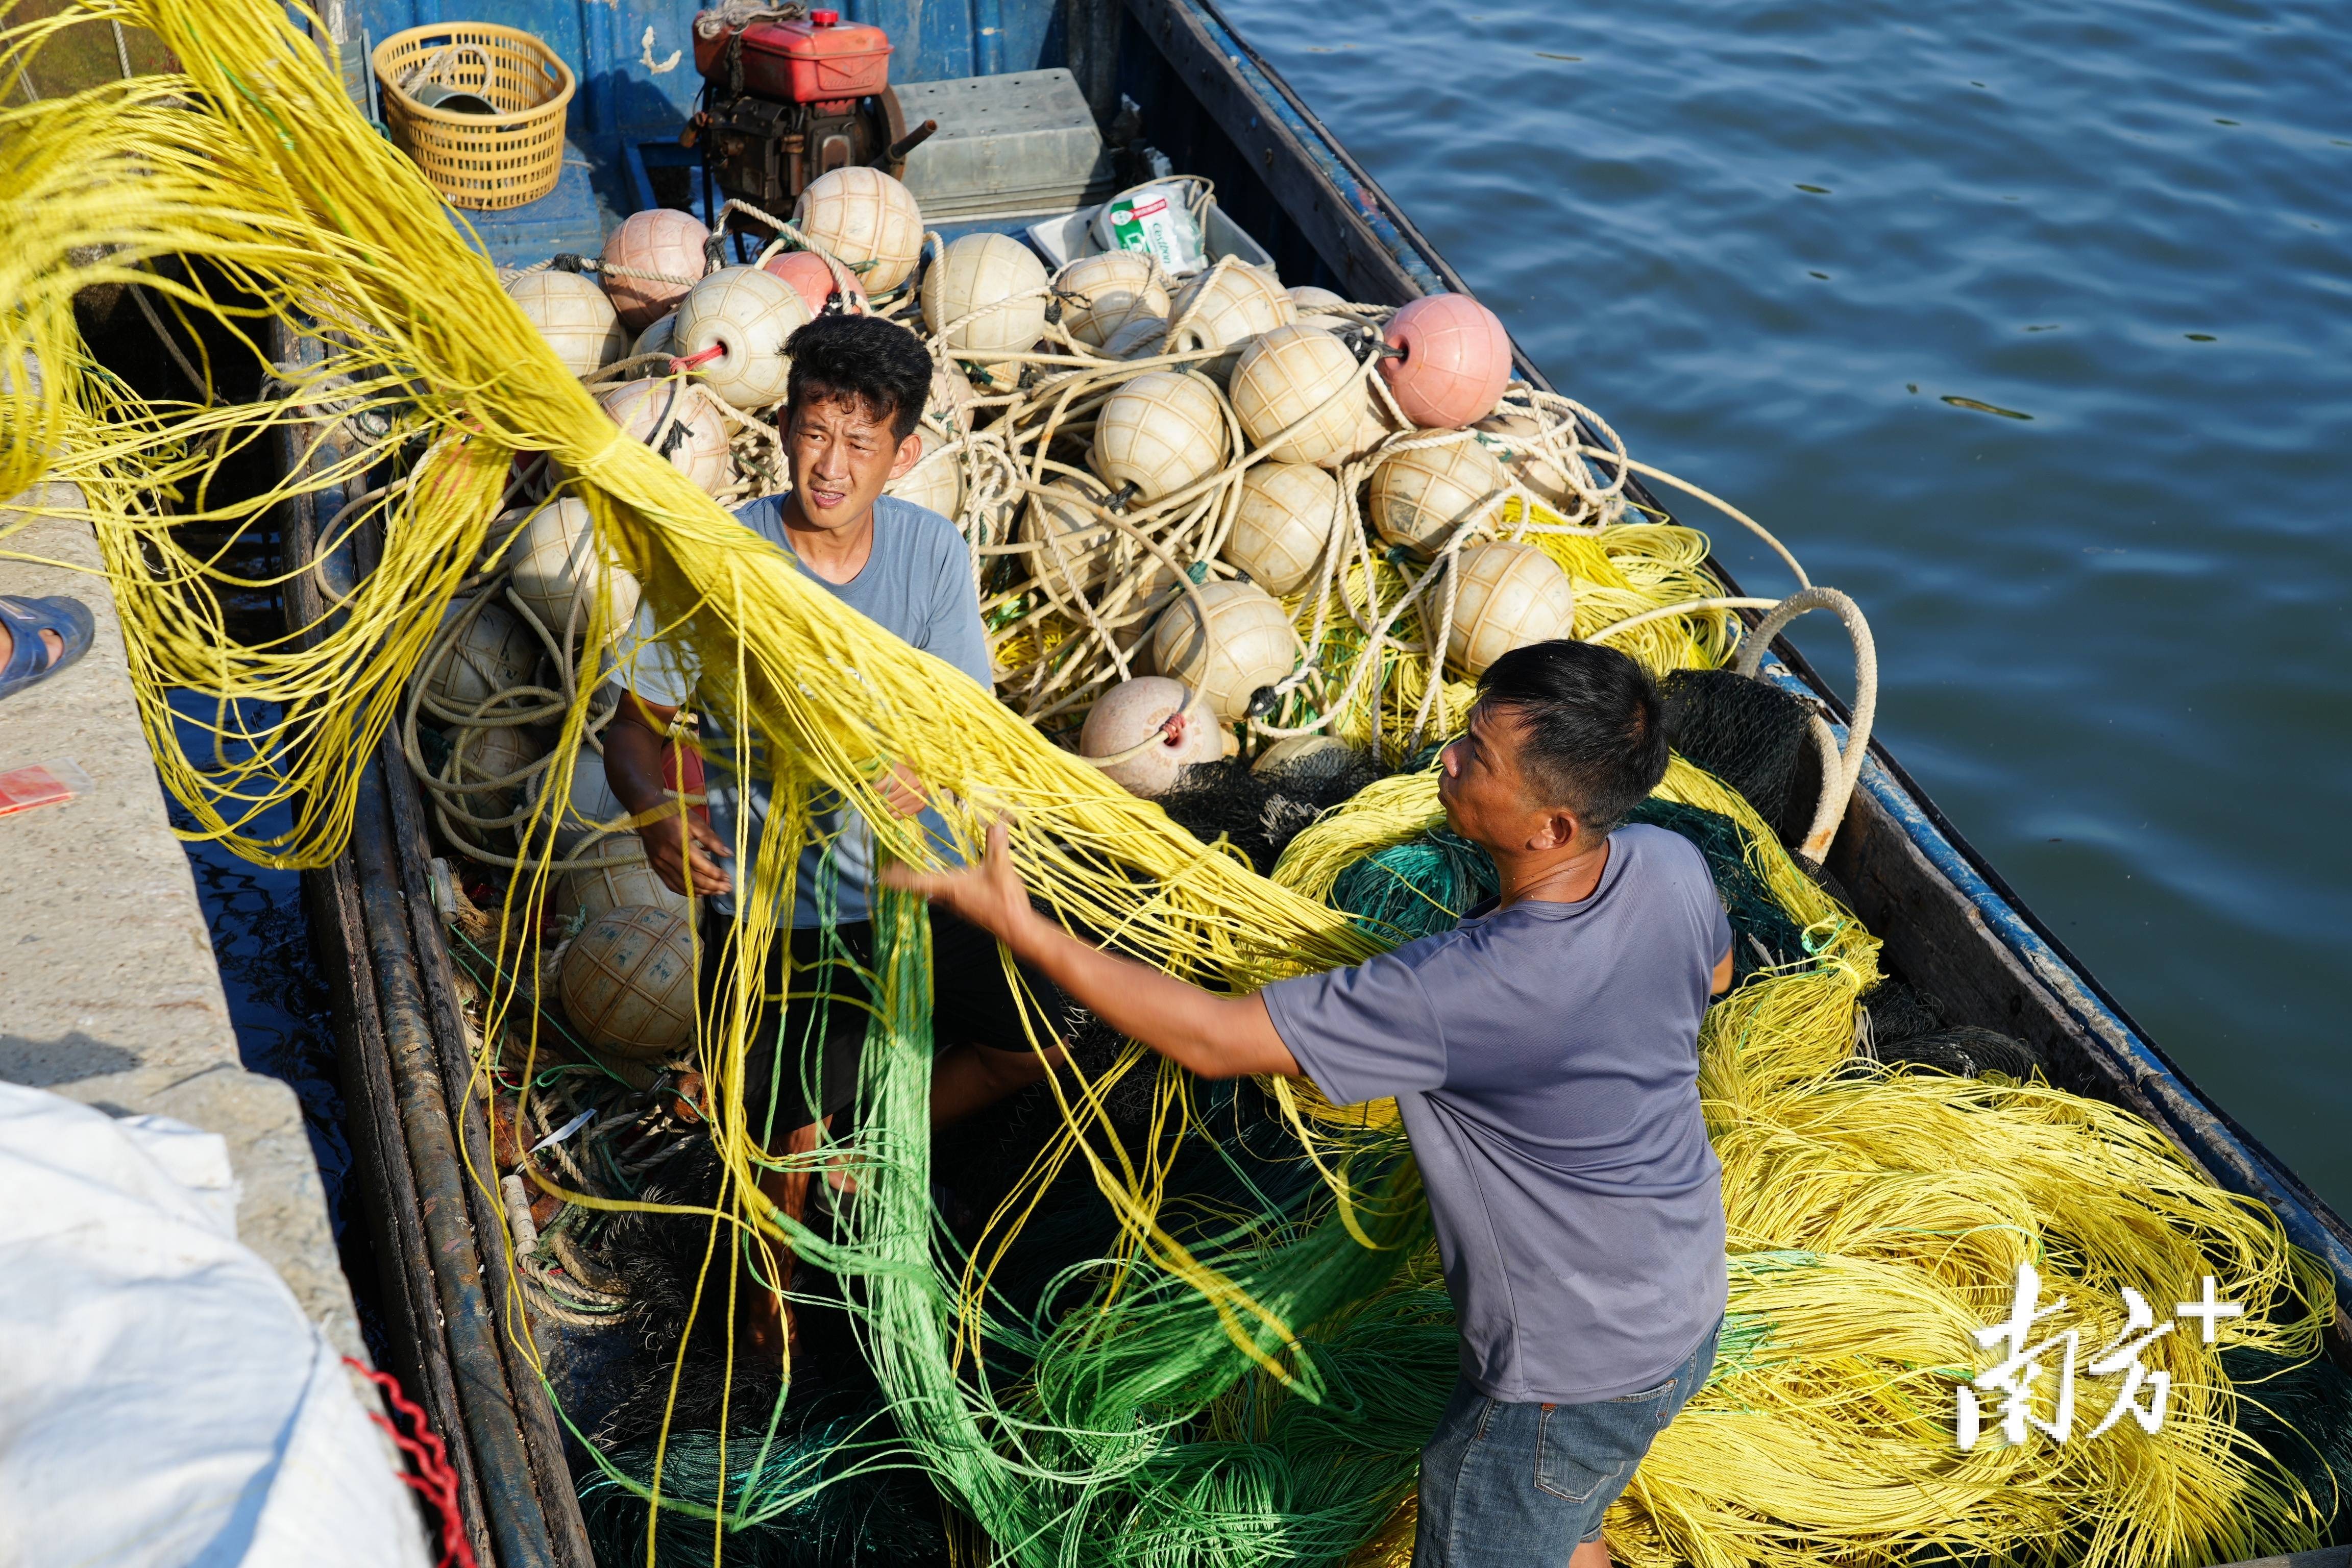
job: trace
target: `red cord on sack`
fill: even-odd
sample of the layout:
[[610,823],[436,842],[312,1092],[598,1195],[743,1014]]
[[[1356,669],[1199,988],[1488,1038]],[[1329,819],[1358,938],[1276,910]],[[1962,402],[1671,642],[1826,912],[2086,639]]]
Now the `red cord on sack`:
[[405,1436],[392,1420],[378,1412],[369,1411],[370,1418],[392,1438],[414,1468],[400,1479],[424,1497],[436,1511],[440,1521],[441,1549],[437,1568],[478,1568],[477,1560],[466,1533],[458,1505],[457,1478],[443,1440],[429,1428],[424,1411],[407,1398],[395,1379],[347,1356],[344,1363],[378,1387],[395,1413],[407,1422],[416,1435]]

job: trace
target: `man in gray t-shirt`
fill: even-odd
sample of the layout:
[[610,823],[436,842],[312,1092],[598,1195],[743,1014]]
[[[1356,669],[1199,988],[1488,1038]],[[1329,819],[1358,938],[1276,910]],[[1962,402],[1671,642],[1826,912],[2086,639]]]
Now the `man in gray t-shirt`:
[[[867,910],[874,841],[866,822],[835,798],[814,800],[808,841],[795,842],[793,899],[777,911],[764,971],[743,975],[734,957],[735,934],[771,814],[773,771],[756,737],[732,733],[702,690],[691,626],[664,626],[648,605],[613,654],[614,679],[625,696],[604,738],[605,771],[614,794],[643,824],[638,835],[649,867],[674,891],[703,900],[701,1002],[706,1016],[723,1016],[727,988],[740,980],[758,986],[741,1090],[753,1140],[772,1154],[807,1157],[855,1096],[871,1010],[872,936]],[[916,429],[934,374],[929,353],[909,331],[875,316],[824,316],[790,339],[789,393],[781,428],[793,489],[738,509],[738,521],[782,551],[807,580],[911,645],[942,658],[941,679],[993,683],[969,548],[948,519],[882,491],[922,457]],[[933,1121],[950,1122],[1045,1077],[1055,1056],[1037,1050],[992,939],[943,910],[932,918],[935,1025],[946,1050],[933,1068]],[[698,709],[700,728],[691,752],[704,759],[709,820],[669,807],[663,745],[686,708]],[[755,1350],[777,1351],[792,1326],[779,1292],[792,1272],[789,1254],[764,1284],[739,1291],[744,1340]],[[876,781],[889,810],[922,822],[944,854],[950,852],[945,821],[929,805],[922,783],[901,763]],[[783,1159],[761,1176],[761,1190],[792,1219],[804,1214],[814,1160]],[[1048,982],[1031,975],[1028,988],[1047,1009],[1060,1005]]]
[[1701,854],[1678,835],[1622,822],[1663,778],[1667,752],[1656,688],[1633,659],[1597,645],[1554,641],[1511,651],[1486,670],[1468,730],[1444,751],[1439,791],[1451,828],[1489,852],[1499,874],[1500,896],[1458,926],[1352,968],[1276,983],[1250,996],[1218,995],[1081,942],[1031,908],[996,829],[979,868],[930,875],[885,871],[988,931],[1107,1023],[1205,1077],[1307,1076],[1336,1103],[1396,1099],[1423,1178],[1462,1336],[1461,1384],[1423,1458],[1416,1568],[1475,1568],[1536,1563],[1606,1565],[1600,1522],[1654,1437],[1707,1377],[1727,1289],[1719,1166],[1707,1141],[1697,1089],[1696,1036],[1709,998],[1730,983],[1732,934]]
[[[979,610],[969,548],[952,523],[937,513],[886,493],[872,501],[867,557],[846,581],[822,575],[795,546],[786,527],[792,495],[764,497],[735,509],[734,517],[751,531],[779,547],[804,578],[913,646],[936,654],[986,689],[992,688],[991,659]],[[712,845],[735,861],[728,889],[709,899],[713,912],[732,919],[737,887],[750,888],[771,805],[769,774],[755,741],[751,757],[736,758],[736,741],[715,716],[705,714],[699,731]],[[836,805],[815,812],[816,840],[800,847],[789,926],[803,930],[823,925],[827,909],[835,921],[867,921],[874,839],[863,818]],[[653,710],[673,710],[692,705],[700,669],[688,627],[664,629],[650,603],[641,605],[633,630],[615,647],[614,664],[628,692]],[[944,854],[952,843],[944,819],[926,804],[916,814]]]

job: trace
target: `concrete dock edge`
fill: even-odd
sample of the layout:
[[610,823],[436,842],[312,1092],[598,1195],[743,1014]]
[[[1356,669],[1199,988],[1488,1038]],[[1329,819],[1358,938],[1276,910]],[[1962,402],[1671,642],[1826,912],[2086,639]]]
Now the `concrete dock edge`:
[[0,557],[0,594],[76,596],[90,608],[97,626],[93,648],[72,668],[0,701],[0,772],[64,758],[80,766],[95,787],[69,803],[0,817],[0,877],[11,919],[0,936],[0,1079],[51,1090],[115,1114],[160,1113],[224,1136],[239,1184],[238,1236],[279,1271],[302,1308],[342,1353],[365,1358],[352,1297],[333,1242],[321,1180],[291,1088],[243,1067],[208,930],[184,848],[170,830],[161,785],[133,698],[121,623],[89,521],[76,515],[27,515],[26,508],[68,509],[78,503],[71,487],[45,486],[0,508],[0,552],[45,558],[56,565]]

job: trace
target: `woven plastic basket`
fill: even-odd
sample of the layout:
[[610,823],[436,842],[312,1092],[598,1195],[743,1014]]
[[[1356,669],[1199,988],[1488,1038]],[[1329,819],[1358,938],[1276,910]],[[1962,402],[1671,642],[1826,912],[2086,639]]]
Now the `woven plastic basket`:
[[[371,62],[382,87],[383,113],[393,139],[451,205],[483,211],[515,207],[546,195],[558,182],[565,142],[566,110],[576,86],[572,72],[551,48],[528,32],[491,22],[458,22],[415,27],[390,35],[374,47]],[[434,84],[489,101],[498,115],[459,112],[422,102],[415,94]]]

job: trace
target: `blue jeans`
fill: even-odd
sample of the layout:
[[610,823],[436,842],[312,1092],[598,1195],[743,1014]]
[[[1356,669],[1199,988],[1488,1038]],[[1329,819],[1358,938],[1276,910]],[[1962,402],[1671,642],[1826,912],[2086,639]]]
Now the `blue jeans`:
[[1720,1326],[1717,1325],[1676,1370],[1654,1387],[1614,1399],[1572,1404],[1514,1404],[1489,1399],[1465,1380],[1460,1381],[1423,1459],[1412,1568],[1561,1568],[1580,1544],[1600,1537],[1603,1514],[1629,1482],[1653,1441],[1709,1376]]

